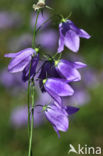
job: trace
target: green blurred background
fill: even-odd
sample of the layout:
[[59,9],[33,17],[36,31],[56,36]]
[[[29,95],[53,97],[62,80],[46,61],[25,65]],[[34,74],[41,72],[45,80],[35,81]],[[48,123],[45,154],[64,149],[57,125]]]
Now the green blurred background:
[[[52,127],[48,122],[39,127],[34,129],[33,140],[33,156],[68,156],[69,144],[72,144],[76,149],[79,143],[82,146],[86,145],[90,146],[95,147],[99,146],[103,148],[103,29],[103,0],[63,0],[65,1],[59,0],[51,1],[47,4],[56,9],[56,12],[64,15],[65,18],[71,11],[72,13],[71,18],[75,24],[84,29],[92,36],[90,40],[81,40],[81,45],[79,53],[78,52],[77,56],[82,56],[88,66],[96,71],[95,75],[96,75],[98,81],[98,85],[94,83],[92,87],[88,87],[87,89],[90,96],[90,100],[86,104],[81,107],[79,112],[70,120],[70,126],[69,130],[65,133],[60,133],[62,138],[58,139],[58,138]],[[25,91],[18,95],[14,96],[11,94],[9,88],[8,90],[2,85],[0,85],[0,156],[27,156],[28,147],[27,128],[21,128],[16,129],[11,126],[10,121],[10,115],[13,109],[17,106],[26,104],[26,93]],[[31,33],[30,24],[30,16],[33,11],[32,5],[35,1],[23,0],[11,0],[3,1],[5,0],[0,0],[0,11],[5,11],[18,12],[22,17],[22,25],[10,29],[0,30],[0,70],[4,69],[8,64],[9,60],[3,58],[3,54],[10,52],[7,45],[10,39],[15,36],[18,36],[27,32]],[[54,24],[53,26],[58,29],[58,26]],[[70,155],[76,155],[71,153]]]

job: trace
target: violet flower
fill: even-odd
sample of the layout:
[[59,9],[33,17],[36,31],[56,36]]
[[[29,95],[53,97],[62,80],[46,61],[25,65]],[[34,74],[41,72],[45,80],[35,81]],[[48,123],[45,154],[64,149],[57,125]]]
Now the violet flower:
[[59,131],[67,132],[65,131],[67,131],[69,126],[69,122],[68,119],[69,115],[71,115],[75,113],[80,109],[78,108],[77,108],[70,106],[66,106],[63,108],[60,107],[53,103],[54,104],[49,104],[46,109],[45,112],[46,117],[48,120],[52,125],[55,131],[57,132],[59,138],[60,136]]
[[23,72],[23,74],[22,78],[24,82],[29,79],[29,71],[30,65],[31,63],[30,77],[33,77],[35,74],[36,68],[39,58],[38,53],[37,55],[35,50],[31,48],[26,48],[28,49],[25,49],[21,51],[20,51],[17,53],[13,53],[5,54],[5,57],[9,57],[12,58],[12,59],[9,65],[8,66],[8,71],[11,73]]
[[72,62],[65,60],[62,59],[60,60],[55,61],[55,67],[59,74],[68,80],[68,82],[74,81],[78,81],[81,80],[81,76],[77,69],[86,67],[86,64],[85,64],[81,62]]
[[48,92],[52,98],[56,101],[57,101],[58,104],[62,105],[62,102],[61,97],[70,96],[72,96],[74,93],[74,91],[71,87],[67,82],[65,79],[55,78],[47,78],[49,79],[44,79],[43,82],[44,87],[47,93]]
[[80,29],[77,27],[75,25],[71,20],[65,20],[65,18],[63,22],[59,24],[59,31],[60,35],[59,40],[59,46],[58,51],[59,53],[63,51],[64,49],[64,45],[69,49],[74,52],[77,52],[79,50],[80,42],[80,37],[83,38],[89,39],[90,37],[90,36],[87,32],[82,29]]

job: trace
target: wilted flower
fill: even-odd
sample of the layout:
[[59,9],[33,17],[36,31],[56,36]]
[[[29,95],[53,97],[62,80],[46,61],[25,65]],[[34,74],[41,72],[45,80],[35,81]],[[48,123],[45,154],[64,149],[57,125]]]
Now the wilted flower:
[[45,112],[45,114],[47,118],[52,125],[55,131],[57,132],[59,138],[60,136],[59,131],[67,132],[65,131],[67,131],[69,126],[69,122],[68,119],[69,115],[71,115],[75,113],[80,109],[78,108],[77,108],[70,106],[66,106],[63,108],[62,106],[62,108],[58,106],[59,105],[52,103],[54,104],[49,104],[46,109]]
[[9,65],[8,66],[9,73],[10,72],[12,73],[23,72],[23,76],[22,77],[23,81],[25,81],[29,79],[29,71],[30,65],[31,63],[30,76],[31,77],[33,77],[35,74],[36,68],[39,58],[38,53],[37,55],[35,50],[31,48],[26,48],[28,49],[25,49],[17,53],[13,53],[5,54],[5,57],[9,57],[12,58],[12,59]]
[[59,31],[60,35],[59,40],[59,46],[58,51],[59,53],[63,51],[64,49],[64,45],[71,50],[71,51],[76,52],[79,50],[80,42],[80,37],[83,38],[89,39],[90,37],[90,36],[87,32],[82,29],[80,29],[74,25],[74,23],[70,20],[65,20],[65,18],[63,22],[59,24]]

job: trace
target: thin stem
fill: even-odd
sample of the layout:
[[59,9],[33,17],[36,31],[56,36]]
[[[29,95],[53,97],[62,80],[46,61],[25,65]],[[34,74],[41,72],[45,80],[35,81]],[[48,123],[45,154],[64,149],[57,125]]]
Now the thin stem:
[[33,36],[32,45],[33,50],[35,47],[35,43],[36,31],[37,22],[40,11],[38,9],[37,14],[35,23]]
[[30,72],[31,68],[31,64],[30,62],[29,74],[28,87],[28,135],[30,138]]
[[34,99],[35,95],[34,88],[34,80],[32,80],[32,104],[31,117],[31,125],[30,132],[29,145],[29,149],[28,156],[31,156],[32,150],[32,143],[33,131],[33,127],[34,123],[33,125],[34,121]]
[[[32,62],[30,63],[29,74],[28,89],[28,122],[29,136],[29,145],[28,156],[31,156],[32,154],[32,143],[33,129],[34,115],[34,79],[32,79],[32,112],[30,112],[30,99],[29,101],[30,95],[30,76],[31,66]],[[35,47],[35,42],[36,34],[36,30],[37,22],[40,11],[38,9],[35,23],[33,36],[32,45],[33,50]],[[31,118],[31,123],[30,120],[30,115],[32,115]]]

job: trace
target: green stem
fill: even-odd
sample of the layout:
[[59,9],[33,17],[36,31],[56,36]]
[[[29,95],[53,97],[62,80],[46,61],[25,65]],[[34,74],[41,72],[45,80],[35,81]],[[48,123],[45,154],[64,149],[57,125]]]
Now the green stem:
[[32,104],[31,117],[31,123],[30,134],[29,143],[29,147],[28,156],[31,156],[32,150],[32,143],[33,131],[33,127],[34,123],[33,125],[34,121],[34,99],[35,95],[34,88],[34,80],[32,80]]
[[35,43],[36,31],[36,27],[38,18],[40,11],[39,9],[37,12],[37,14],[35,23],[33,36],[32,45],[33,50],[35,47]]
[[[32,143],[33,129],[34,115],[34,79],[32,79],[32,112],[30,112],[30,99],[29,101],[30,95],[30,76],[31,64],[30,62],[29,74],[28,89],[28,122],[29,136],[29,145],[28,156],[31,156],[32,154]],[[33,50],[35,48],[35,44],[36,32],[36,28],[38,17],[40,12],[38,9],[35,23],[33,36],[32,45]],[[30,114],[31,116],[31,123],[30,120]]]
[[31,64],[30,62],[29,74],[28,87],[28,135],[30,138],[30,72],[31,68]]

